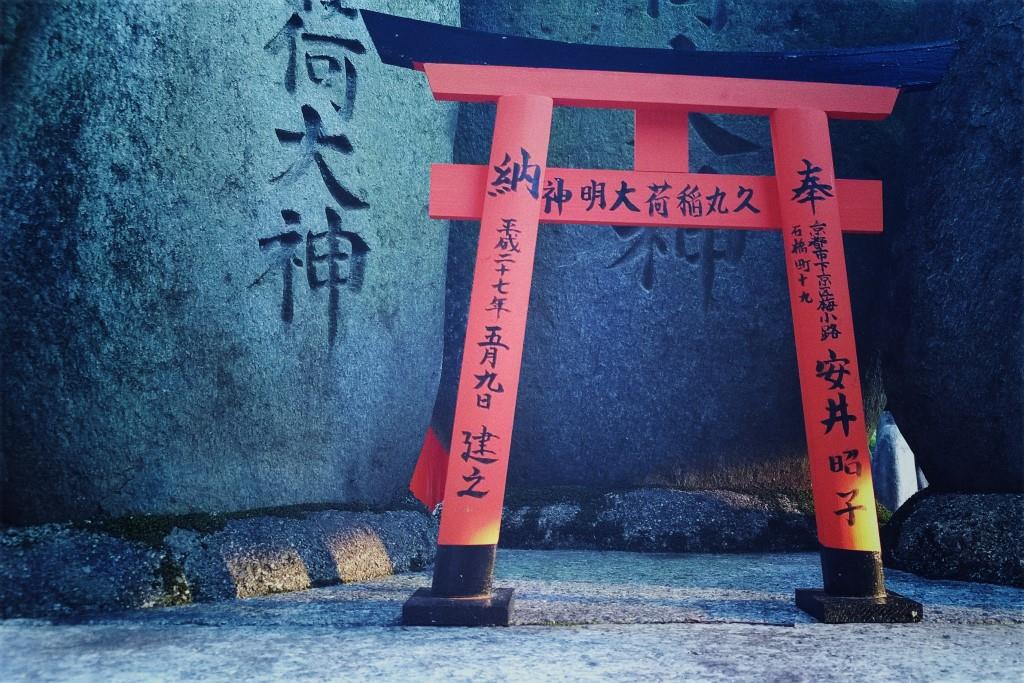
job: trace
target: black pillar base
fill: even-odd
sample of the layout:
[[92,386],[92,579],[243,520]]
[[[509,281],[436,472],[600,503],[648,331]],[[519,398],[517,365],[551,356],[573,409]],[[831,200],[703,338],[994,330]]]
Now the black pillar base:
[[863,597],[884,596],[886,592],[883,574],[883,564],[880,552],[838,549],[823,546],[819,546],[824,589],[829,595]]
[[445,597],[435,596],[429,588],[420,588],[404,604],[402,612],[402,624],[406,626],[509,626],[513,600],[513,588],[496,588],[491,594],[463,597]]
[[819,589],[796,589],[796,605],[819,621],[828,624],[849,623],[914,623],[922,621],[923,608],[920,603],[893,592],[886,591],[885,595],[878,597],[851,597],[830,595]]
[[496,545],[464,546],[442,545],[438,544],[432,583],[432,593],[438,596],[455,597],[476,597],[490,594],[496,558]]

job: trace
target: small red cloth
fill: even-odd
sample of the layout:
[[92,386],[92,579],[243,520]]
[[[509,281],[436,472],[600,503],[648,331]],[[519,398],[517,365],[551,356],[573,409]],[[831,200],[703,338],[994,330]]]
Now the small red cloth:
[[432,512],[443,499],[448,460],[448,451],[442,444],[431,426],[428,430],[410,482],[409,489],[417,499],[421,502]]

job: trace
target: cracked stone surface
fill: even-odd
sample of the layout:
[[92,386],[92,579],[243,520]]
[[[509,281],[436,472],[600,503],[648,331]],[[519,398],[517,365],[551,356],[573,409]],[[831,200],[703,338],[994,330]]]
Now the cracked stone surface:
[[1024,674],[1024,590],[987,584],[927,580],[898,571],[887,571],[889,588],[925,603],[923,624],[820,626],[793,606],[793,588],[821,584],[815,553],[748,555],[663,555],[614,552],[502,550],[498,558],[498,585],[516,588],[514,625],[508,629],[404,628],[398,624],[401,604],[414,588],[429,584],[429,572],[406,574],[366,583],[341,585],[267,597],[94,616],[73,621],[9,620],[0,624],[0,679],[14,681],[41,677],[65,680],[231,679],[464,680],[585,680],[628,677],[706,679],[811,680],[834,676],[911,680],[1006,680]]

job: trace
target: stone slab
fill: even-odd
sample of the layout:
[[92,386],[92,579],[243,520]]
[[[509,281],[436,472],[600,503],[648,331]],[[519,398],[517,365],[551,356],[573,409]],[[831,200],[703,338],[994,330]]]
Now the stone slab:
[[[813,619],[794,605],[794,588],[821,585],[820,565],[817,553],[755,554],[670,554],[564,550],[538,551],[498,549],[495,587],[515,589],[516,601],[511,623],[520,626],[563,624],[721,623],[737,622],[789,626],[814,623]],[[402,604],[419,588],[430,586],[430,571],[400,574],[377,580],[246,599],[137,611],[127,615],[85,615],[89,623],[118,622],[125,619],[166,624],[236,625],[257,626],[265,621],[291,627],[368,627],[400,624]],[[988,584],[927,580],[902,571],[887,571],[887,588],[924,604],[926,624],[1024,624],[1024,590]]]
[[[36,679],[131,681],[150,679],[365,679],[442,681],[472,679],[537,680],[677,679],[686,680],[1012,680],[1024,675],[1024,590],[989,585],[925,580],[900,572],[890,572],[890,586],[925,603],[926,616],[922,624],[857,624],[841,626],[817,624],[791,604],[793,585],[814,585],[818,562],[816,554],[667,556],[607,552],[498,550],[498,581],[517,590],[519,624],[501,629],[399,627],[400,606],[416,586],[429,582],[428,573],[400,575],[370,584],[352,584],[246,600],[128,612],[71,623],[13,619],[0,624],[0,677],[9,682]],[[736,609],[740,603],[762,600],[774,596],[763,619]],[[658,623],[621,623],[630,617],[645,617]],[[565,606],[576,608],[576,620],[566,619]],[[675,623],[661,623],[673,608]],[[528,616],[527,601],[538,611]]]
[[[550,628],[518,627],[500,630],[363,627],[352,629],[282,627],[271,623],[255,627],[158,627],[142,625],[64,626],[0,623],[0,647],[13,654],[0,662],[0,676],[12,682],[48,679],[89,682],[101,676],[111,683],[166,679],[271,681],[292,679],[421,681],[484,680],[537,680],[580,681],[617,680],[784,681],[846,680],[1014,680],[1024,674],[1024,636],[1020,627],[940,625],[929,628],[883,625],[774,627],[745,624],[712,624],[613,625]],[[857,657],[849,656],[852,641],[858,645]]]
[[884,240],[885,260],[891,283],[885,302],[884,380],[888,406],[933,489],[979,493],[1004,492],[1024,493],[1024,417],[1020,385],[1024,369],[1024,257],[1021,226],[1024,219],[1019,193],[1024,170],[1024,95],[1019,84],[1024,80],[1024,5],[1013,0],[921,2],[913,25],[921,39],[954,38],[960,47],[946,78],[926,97],[908,101],[907,114],[917,122],[907,134],[899,160],[909,170],[904,201],[891,204],[892,218]]

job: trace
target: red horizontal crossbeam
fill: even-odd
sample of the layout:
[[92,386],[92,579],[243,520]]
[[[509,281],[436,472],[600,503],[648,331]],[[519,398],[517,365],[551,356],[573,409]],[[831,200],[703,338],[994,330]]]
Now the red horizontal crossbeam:
[[566,69],[428,63],[421,65],[436,99],[471,102],[492,102],[502,95],[538,95],[552,98],[556,106],[638,109],[672,107],[701,112],[752,115],[767,115],[777,109],[805,108],[823,111],[831,118],[882,120],[891,113],[899,92],[897,88],[874,86],[735,78]]
[[[779,229],[781,224],[776,183],[774,176],[761,176],[548,168],[545,174],[545,188],[541,188],[541,222],[627,226],[754,229]],[[480,220],[487,182],[487,166],[479,165],[433,164],[431,171],[429,215],[435,219]],[[882,185],[880,181],[838,179],[836,188],[843,231],[854,233],[881,233],[883,224],[882,203]],[[625,200],[613,208],[622,190],[622,183],[626,184]]]

